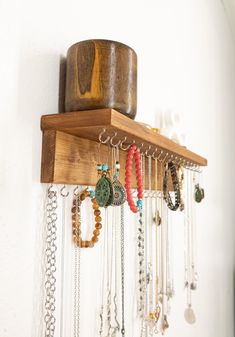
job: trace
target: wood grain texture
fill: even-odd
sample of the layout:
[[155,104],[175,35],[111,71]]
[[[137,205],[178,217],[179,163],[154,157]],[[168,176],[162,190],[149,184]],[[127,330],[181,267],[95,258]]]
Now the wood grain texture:
[[[84,185],[95,186],[98,178],[96,167],[98,159],[98,150],[99,146],[97,142],[81,138],[58,131],[45,131],[43,141],[43,155],[41,181],[43,183],[68,184],[75,185]],[[107,162],[107,158],[111,159],[110,148],[104,145],[100,145],[100,162]],[[120,180],[123,184],[124,182],[126,155],[126,151],[120,151],[120,163],[121,167],[120,176]],[[152,178],[151,182],[153,190],[156,185],[155,168],[155,161],[152,159]],[[158,177],[157,181],[159,191],[162,187],[161,164],[158,162]],[[136,187],[135,172],[132,177],[132,185],[134,189]],[[148,172],[148,163],[146,159],[145,171]],[[148,188],[148,180],[146,176],[146,183],[145,187]]]
[[134,119],[136,114],[137,96],[137,56],[133,49],[121,43],[107,40],[89,40],[82,41],[71,46],[68,51],[67,56],[66,86],[65,111],[74,111],[96,109],[108,107],[113,108],[122,113]]
[[115,131],[118,133],[118,137],[114,140],[127,138],[124,145],[131,144],[134,140],[138,147],[143,143],[143,149],[147,150],[151,146],[149,153],[150,154],[157,149],[157,155],[162,151],[169,156],[172,155],[175,157],[181,158],[194,164],[201,166],[207,166],[207,160],[199,155],[161,135],[130,119],[118,112],[112,109],[98,109],[94,111],[87,110],[87,111],[68,112],[64,114],[57,114],[42,116],[41,123],[41,130],[55,130],[62,131],[68,134],[92,140],[98,141],[98,136],[104,127],[111,137]]

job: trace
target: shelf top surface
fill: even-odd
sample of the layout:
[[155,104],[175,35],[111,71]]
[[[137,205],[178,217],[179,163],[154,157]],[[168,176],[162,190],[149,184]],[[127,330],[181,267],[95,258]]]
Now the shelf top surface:
[[[207,166],[207,160],[199,155],[176,143],[166,137],[135,121],[112,109],[98,109],[96,110],[92,110],[69,112],[42,116],[41,121],[41,128],[43,131],[48,130],[53,130],[62,131],[69,134],[88,139],[99,141],[99,135],[105,128],[106,132],[103,136],[105,139],[108,134],[111,137],[117,133],[113,140],[113,144],[123,139],[123,146],[126,146],[134,142],[144,150],[148,150],[148,154],[155,153],[155,157],[159,155],[161,160],[167,152],[169,157],[172,155],[172,158],[184,159],[190,163],[202,166]],[[160,156],[162,150],[163,154]]]

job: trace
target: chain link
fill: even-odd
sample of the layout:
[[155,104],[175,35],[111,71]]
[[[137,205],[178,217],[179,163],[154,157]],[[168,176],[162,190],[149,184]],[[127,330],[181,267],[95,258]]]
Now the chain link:
[[56,275],[55,277],[56,269],[56,254],[57,248],[56,244],[57,234],[57,227],[56,223],[57,219],[57,215],[56,210],[58,205],[57,202],[57,192],[52,190],[50,185],[47,191],[47,195],[46,216],[47,214],[46,223],[47,223],[46,230],[46,238],[45,261],[45,291],[46,295],[45,304],[45,314],[44,318],[45,322],[45,337],[55,337],[55,325],[56,321],[55,314],[55,307],[56,301],[55,297],[56,283]]

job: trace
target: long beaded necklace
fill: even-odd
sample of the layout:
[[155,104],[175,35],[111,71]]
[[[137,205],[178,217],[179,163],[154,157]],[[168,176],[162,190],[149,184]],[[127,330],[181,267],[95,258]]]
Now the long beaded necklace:
[[57,236],[57,212],[56,214],[57,206],[57,192],[53,190],[52,184],[47,191],[46,219],[47,226],[46,227],[46,237],[45,260],[46,269],[45,272],[45,290],[46,294],[45,303],[45,314],[44,318],[45,322],[45,337],[55,337],[55,326],[56,320],[55,316],[56,302],[55,294],[56,286],[56,275],[55,277],[56,269],[56,254],[57,248],[56,244]]
[[[143,320],[144,316],[145,304],[145,296],[146,288],[145,279],[146,281],[145,274],[145,254],[144,235],[143,212],[143,208],[139,211],[138,228],[137,240],[138,252],[138,289],[139,293],[138,297],[138,312],[141,319]],[[142,171],[141,169],[142,174],[142,178],[144,182],[145,163],[144,156],[143,154],[141,155]]]

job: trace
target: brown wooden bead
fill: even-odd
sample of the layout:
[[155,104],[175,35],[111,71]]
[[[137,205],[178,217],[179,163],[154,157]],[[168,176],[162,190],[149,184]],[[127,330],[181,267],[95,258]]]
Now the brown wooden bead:
[[83,192],[86,197],[89,195],[89,192],[86,190]]
[[85,248],[88,248],[89,246],[89,241],[85,241]]
[[81,202],[82,201],[86,198],[85,193],[81,193],[80,198]]
[[96,228],[93,232],[94,236],[98,236],[100,233],[101,232],[97,229]]
[[85,241],[83,240],[81,240],[81,248],[85,248],[86,246],[85,245]]
[[71,210],[73,214],[74,216],[76,211],[76,206],[73,206]]
[[94,243],[98,242],[98,237],[97,236],[93,236],[92,239],[92,240]]
[[94,247],[94,243],[91,239],[91,241],[89,241],[89,248],[90,248]]
[[98,222],[98,223],[95,224],[95,228],[97,229],[101,229],[102,228],[102,224]]
[[102,219],[100,216],[96,216],[95,219],[96,222],[100,222]]
[[101,211],[97,209],[94,211],[94,213],[97,217],[98,216],[101,214]]

